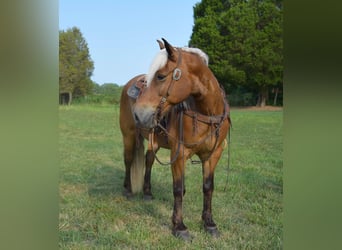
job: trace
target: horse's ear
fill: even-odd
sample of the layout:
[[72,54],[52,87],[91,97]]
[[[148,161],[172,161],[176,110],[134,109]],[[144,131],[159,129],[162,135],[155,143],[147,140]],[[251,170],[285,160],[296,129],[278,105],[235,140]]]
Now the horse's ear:
[[176,61],[175,52],[176,52],[175,48],[171,45],[163,38],[162,39],[163,41],[167,52],[168,54],[169,59],[173,61]]
[[159,45],[160,49],[161,50],[165,48],[165,47],[164,43],[162,41],[158,40],[157,41]]

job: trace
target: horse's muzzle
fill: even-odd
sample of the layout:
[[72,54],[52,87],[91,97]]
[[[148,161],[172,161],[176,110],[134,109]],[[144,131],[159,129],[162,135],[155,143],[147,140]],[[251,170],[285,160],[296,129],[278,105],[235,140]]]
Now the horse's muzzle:
[[134,108],[133,113],[136,124],[138,127],[147,128],[153,128],[155,125],[155,110],[151,108],[147,107],[140,107],[140,106]]

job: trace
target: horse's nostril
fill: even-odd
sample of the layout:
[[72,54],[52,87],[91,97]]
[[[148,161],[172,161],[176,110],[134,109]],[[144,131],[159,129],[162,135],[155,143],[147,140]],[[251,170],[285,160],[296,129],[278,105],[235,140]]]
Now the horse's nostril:
[[133,118],[137,126],[141,127],[150,128],[152,125],[153,127],[153,110],[148,108],[137,108],[139,109],[135,109],[133,113]]
[[138,121],[139,123],[139,118],[136,113],[134,113],[134,117],[137,123]]

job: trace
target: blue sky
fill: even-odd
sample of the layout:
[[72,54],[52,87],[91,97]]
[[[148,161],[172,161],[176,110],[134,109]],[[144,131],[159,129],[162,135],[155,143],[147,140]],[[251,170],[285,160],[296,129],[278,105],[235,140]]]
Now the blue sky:
[[156,39],[159,39],[163,37],[175,46],[187,46],[190,39],[194,22],[193,17],[193,6],[201,0],[170,0],[165,1],[149,0],[128,0],[124,1],[114,0],[59,0],[59,29],[64,30],[76,26],[80,29],[88,45],[91,57],[94,62],[95,68],[93,73],[92,80],[99,84],[108,83],[116,83],[122,86],[135,75],[147,72],[150,64],[159,49]]

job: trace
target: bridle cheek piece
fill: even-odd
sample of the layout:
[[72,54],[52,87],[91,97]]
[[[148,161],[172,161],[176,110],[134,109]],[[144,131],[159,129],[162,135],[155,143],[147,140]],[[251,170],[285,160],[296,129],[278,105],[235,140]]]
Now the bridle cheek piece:
[[167,102],[167,97],[169,96],[173,86],[174,81],[178,81],[181,77],[182,76],[182,72],[179,66],[181,63],[182,59],[182,55],[180,49],[179,51],[179,55],[176,67],[166,75],[169,75],[172,71],[172,78],[170,83],[167,89],[166,94],[167,95],[162,96],[160,101],[157,107],[156,112],[155,120],[155,124],[159,124],[161,117],[161,113],[163,109],[165,102]]

